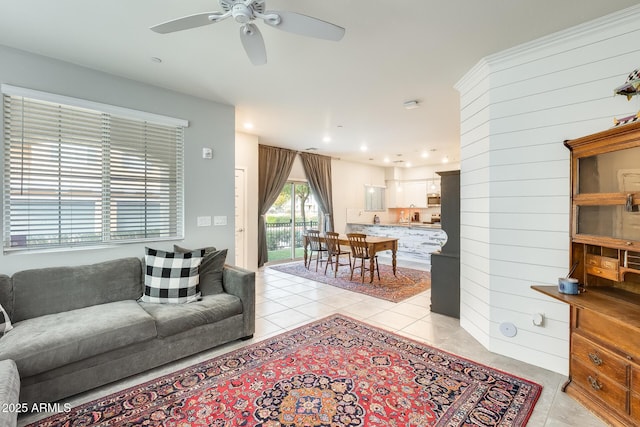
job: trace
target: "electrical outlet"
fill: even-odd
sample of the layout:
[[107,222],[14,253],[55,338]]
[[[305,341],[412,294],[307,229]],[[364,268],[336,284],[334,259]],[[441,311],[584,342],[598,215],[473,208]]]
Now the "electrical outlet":
[[206,227],[211,226],[211,216],[198,216],[197,219],[197,226],[200,227]]
[[227,225],[227,216],[214,216],[214,225],[217,226],[222,226]]

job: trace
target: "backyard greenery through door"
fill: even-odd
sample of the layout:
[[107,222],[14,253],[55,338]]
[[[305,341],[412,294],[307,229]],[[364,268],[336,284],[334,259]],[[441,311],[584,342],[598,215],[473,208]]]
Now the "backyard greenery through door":
[[289,181],[285,185],[277,199],[266,214],[266,236],[269,262],[298,259],[303,258],[302,236],[305,229],[310,228],[318,229],[318,208],[309,186],[306,182],[299,182]]

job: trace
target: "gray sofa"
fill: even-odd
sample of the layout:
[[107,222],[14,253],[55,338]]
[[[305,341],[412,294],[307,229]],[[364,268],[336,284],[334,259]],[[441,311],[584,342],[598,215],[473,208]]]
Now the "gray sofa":
[[203,296],[201,301],[187,304],[153,304],[137,302],[143,291],[143,262],[137,258],[124,258],[86,266],[45,268],[19,272],[10,277],[0,274],[0,303],[8,313],[14,327],[0,339],[0,360],[14,359],[20,374],[20,401],[30,403],[53,402],[234,340],[249,338],[253,335],[255,323],[255,273],[220,263],[219,271],[200,277],[200,285]]
[[19,396],[20,380],[16,365],[13,360],[8,359],[0,361],[0,406],[0,427],[15,427],[17,424],[17,416],[19,404]]

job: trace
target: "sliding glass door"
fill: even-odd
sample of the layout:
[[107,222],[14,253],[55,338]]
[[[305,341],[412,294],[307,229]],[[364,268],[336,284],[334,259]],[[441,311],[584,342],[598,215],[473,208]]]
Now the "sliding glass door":
[[288,181],[285,185],[278,198],[268,211],[266,217],[266,233],[269,262],[298,259],[303,258],[302,235],[306,228],[318,228],[318,211],[317,204],[311,193],[309,186],[306,182]]

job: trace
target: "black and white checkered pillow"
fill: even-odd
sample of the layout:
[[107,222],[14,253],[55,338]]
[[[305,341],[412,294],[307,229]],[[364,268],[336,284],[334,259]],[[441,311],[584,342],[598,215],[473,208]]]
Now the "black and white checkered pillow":
[[145,283],[144,292],[141,301],[151,303],[187,303],[201,300],[201,293],[199,287],[199,267],[204,255],[204,249],[197,250],[186,253],[176,253],[146,248],[145,255]]
[[1,305],[0,306],[0,337],[1,337],[7,332],[13,328],[9,317],[7,313]]

